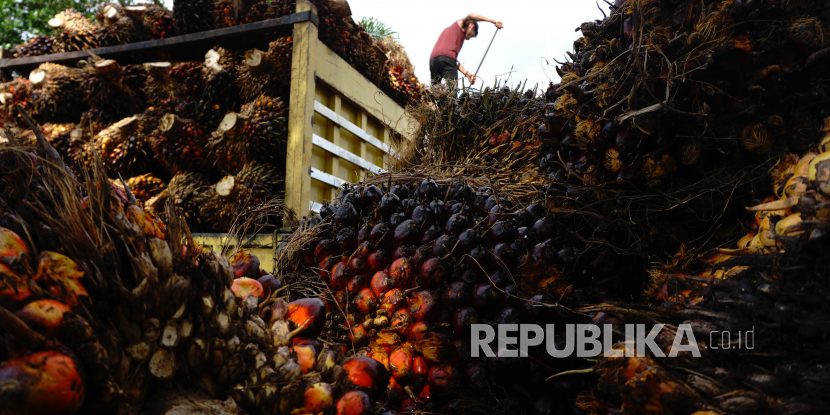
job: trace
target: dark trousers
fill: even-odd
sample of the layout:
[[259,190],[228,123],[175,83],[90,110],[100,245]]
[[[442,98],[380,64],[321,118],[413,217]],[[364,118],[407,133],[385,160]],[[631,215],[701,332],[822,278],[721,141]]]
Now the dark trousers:
[[457,61],[451,57],[445,56],[438,56],[430,60],[429,64],[430,68],[432,85],[436,85],[440,83],[442,79],[446,79],[449,86],[457,86]]

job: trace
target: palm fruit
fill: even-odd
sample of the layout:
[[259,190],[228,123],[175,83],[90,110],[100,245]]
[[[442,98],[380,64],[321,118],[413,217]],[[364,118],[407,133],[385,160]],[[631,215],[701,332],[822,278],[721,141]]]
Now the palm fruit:
[[173,22],[175,31],[178,35],[209,30],[214,27],[214,20],[213,16],[214,10],[214,4],[213,0],[174,0],[173,5]]
[[101,30],[101,26],[90,20],[80,13],[72,9],[67,9],[57,14],[47,22],[50,26],[59,32],[55,37],[55,52],[65,52],[90,49],[100,46],[99,37]]
[[51,36],[41,35],[30,38],[25,44],[15,46],[15,57],[23,57],[44,55],[54,53],[55,49],[55,41]]
[[90,143],[91,147],[101,158],[110,175],[114,177],[120,175],[128,177],[143,174],[157,169],[157,165],[154,161],[152,149],[149,142],[144,137],[139,130],[139,117],[133,116],[122,119],[99,132]]
[[209,181],[200,174],[189,172],[181,172],[174,175],[170,181],[168,187],[168,191],[170,199],[177,208],[182,212],[186,219],[188,224],[195,229],[200,229],[203,225],[200,219],[200,211],[205,203],[211,189]]
[[215,0],[213,7],[213,19],[215,28],[221,28],[235,26],[239,23],[238,18],[239,12],[235,7],[232,1],[228,0]]
[[127,184],[130,188],[132,192],[139,201],[145,202],[165,190],[167,186],[165,182],[151,173],[147,173],[140,175],[131,177],[127,179]]
[[174,34],[173,16],[171,11],[160,5],[152,3],[132,6],[126,6],[122,9],[124,14],[128,16],[133,20],[139,22],[150,38],[156,39],[168,37]]
[[79,366],[71,356],[53,351],[44,351],[30,354],[4,362],[0,367],[0,378],[5,386],[0,394],[0,402],[9,414],[73,414],[82,406],[85,395],[84,383]]
[[274,96],[285,96],[289,85],[293,40],[291,36],[283,36],[269,43],[266,51],[255,49],[248,50],[244,53],[243,60],[238,69],[238,81],[241,94],[245,100],[253,100],[263,94]]
[[203,69],[204,87],[201,97],[207,107],[204,114],[201,118],[202,124],[211,129],[215,128],[227,111],[237,108],[239,104],[239,94],[236,82],[236,57],[232,52],[222,48],[215,48],[208,51],[205,56],[205,61]]
[[135,67],[128,69],[120,66],[116,61],[108,60],[91,60],[84,71],[82,84],[85,93],[84,100],[90,108],[104,114],[102,120],[107,123],[112,122],[127,116],[141,112],[146,105],[145,98],[141,88],[146,78],[146,72],[139,70]]
[[[201,210],[202,219],[214,230],[228,230],[236,220],[247,211],[255,209],[260,205],[278,198],[284,191],[284,172],[270,165],[249,163],[244,166],[236,175],[228,175],[215,184]],[[269,214],[265,224],[275,225],[282,219],[277,215]]]
[[193,120],[182,118],[171,113],[167,113],[159,118],[158,127],[149,139],[154,153],[162,165],[169,171],[173,173],[185,170],[199,169],[206,165],[203,155],[207,141],[207,135]]
[[232,173],[239,171],[247,163],[256,161],[280,166],[284,164],[285,147],[287,138],[286,115],[286,108],[279,99],[273,99],[262,95],[256,101],[246,104],[239,113],[233,112],[226,113],[215,132],[211,135],[209,149],[217,167],[223,172]]
[[44,63],[39,66],[28,75],[31,86],[31,97],[33,116],[41,122],[76,122],[84,108],[82,102],[84,96],[81,87],[82,74],[80,70],[51,63]]

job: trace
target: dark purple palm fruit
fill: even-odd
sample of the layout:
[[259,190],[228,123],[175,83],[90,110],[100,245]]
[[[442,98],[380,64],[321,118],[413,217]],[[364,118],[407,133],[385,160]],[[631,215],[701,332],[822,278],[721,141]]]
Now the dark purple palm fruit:
[[454,235],[458,235],[469,227],[470,225],[468,218],[462,214],[458,213],[450,216],[445,225],[445,231],[450,234]]
[[427,206],[423,205],[417,205],[413,210],[411,215],[411,219],[420,226],[431,226],[434,222],[434,214]]
[[466,253],[479,244],[481,240],[480,236],[478,231],[474,229],[468,229],[461,233],[458,237],[458,243],[457,248],[459,253]]
[[489,315],[504,303],[504,293],[490,283],[486,282],[474,286],[473,293],[473,304],[479,312],[485,315]]
[[467,268],[462,271],[459,280],[467,284],[474,285],[483,282],[487,282],[487,279],[480,270],[479,268]]
[[517,228],[515,224],[512,220],[502,220],[494,223],[489,229],[487,233],[487,238],[491,243],[508,242],[516,238],[517,234]]
[[394,233],[394,242],[399,245],[406,244],[411,244],[417,242],[420,238],[418,225],[411,219],[402,220],[395,228]]
[[440,200],[434,200],[429,203],[428,208],[432,213],[434,220],[442,224],[446,219],[448,215],[444,202]]
[[479,244],[473,247],[469,252],[469,258],[473,261],[470,265],[474,266],[485,267],[489,265],[489,255],[488,251],[485,246]]
[[487,390],[489,386],[489,378],[487,373],[486,366],[482,361],[476,360],[468,363],[465,369],[465,383],[474,389],[481,391]]
[[413,264],[416,268],[421,266],[425,261],[433,257],[432,254],[432,247],[428,245],[421,245],[416,248],[414,253],[412,259]]
[[340,204],[335,208],[334,215],[334,219],[337,223],[347,225],[353,225],[357,222],[359,218],[357,210],[351,202],[345,202]]
[[495,206],[499,205],[499,201],[497,197],[491,195],[486,199],[481,207],[484,211],[488,212]]
[[436,225],[431,225],[422,233],[420,243],[423,244],[429,244],[437,238],[443,234],[443,230],[440,226]]
[[378,222],[372,229],[370,233],[369,240],[375,244],[375,246],[383,246],[388,244],[393,238],[394,233],[392,228],[389,223],[383,222]]
[[520,323],[521,319],[519,310],[513,307],[508,306],[501,309],[496,315],[495,320],[494,318],[496,324],[516,324]]
[[433,255],[437,257],[443,257],[451,253],[455,245],[456,245],[457,239],[451,235],[444,234],[435,239],[432,245],[433,247]]
[[338,245],[342,251],[347,252],[353,251],[357,245],[357,237],[354,228],[350,227],[342,227],[337,233],[335,240]]
[[445,305],[451,307],[458,307],[466,304],[470,304],[472,297],[472,286],[464,281],[453,281],[445,288],[442,299],[443,299]]
[[517,256],[527,251],[529,248],[528,240],[526,236],[527,232],[527,228],[517,228],[517,236],[514,240],[509,243],[509,246],[514,252]]
[[404,199],[409,198],[411,194],[410,190],[408,186],[404,184],[396,184],[391,187],[390,192],[396,195],[400,200]]
[[362,192],[361,196],[364,206],[368,207],[372,207],[380,203],[383,196],[383,192],[377,186],[373,185],[368,185]]
[[389,192],[382,197],[379,205],[379,209],[381,214],[384,218],[388,218],[392,215],[400,210],[401,206],[401,200],[395,193]]
[[459,181],[454,181],[449,187],[448,199],[453,200],[462,201],[468,203],[472,203],[473,201],[474,193],[473,189],[469,186]]
[[487,218],[487,226],[490,226],[508,216],[508,211],[503,205],[497,205],[489,210]]
[[573,247],[564,247],[557,252],[557,256],[558,256],[560,261],[564,264],[572,264],[576,259]]
[[[418,272],[416,276],[416,282],[421,286],[429,288],[436,287],[443,283],[446,280],[450,273],[448,265],[442,260],[439,258],[434,257],[423,260],[418,266]],[[416,264],[420,263],[416,260]]]
[[547,213],[545,208],[542,204],[538,203],[534,203],[529,205],[524,209],[532,216],[534,221],[545,217]]
[[392,255],[392,261],[396,260],[400,258],[408,258],[413,256],[415,252],[415,247],[411,245],[399,245],[395,250]]
[[535,264],[539,266],[546,266],[554,263],[558,258],[554,244],[552,239],[548,239],[535,245],[531,254]]
[[492,190],[488,187],[480,187],[475,193],[474,201],[474,205],[478,208],[485,211],[484,206],[487,200],[492,194]]
[[555,230],[555,219],[552,217],[545,217],[538,220],[532,225],[528,231],[528,236],[531,241],[542,241],[551,237],[554,236]]
[[363,243],[361,242],[369,241],[372,228],[372,227],[369,223],[365,223],[359,227],[357,234],[357,238],[358,242]]
[[496,271],[489,275],[489,281],[497,287],[497,288],[502,289],[507,286],[514,283],[514,281],[510,274],[504,270],[501,269]]
[[408,219],[406,214],[401,212],[398,212],[391,215],[389,221],[390,219],[390,225],[394,227],[396,227]]
[[513,212],[512,216],[518,227],[528,227],[532,225],[535,219],[531,212],[526,209],[518,209]]
[[456,336],[467,336],[470,332],[470,328],[471,324],[477,324],[481,321],[477,312],[474,307],[464,307],[458,309],[453,313],[452,320],[452,326]]
[[401,211],[407,218],[411,217],[412,213],[416,207],[420,205],[416,199],[411,198],[407,198],[402,200],[402,204]]
[[321,207],[319,214],[322,220],[324,220],[329,218],[333,216],[335,211],[333,207],[329,204],[326,204]]
[[495,245],[493,249],[493,255],[498,263],[505,267],[509,269],[515,266],[519,257],[519,253],[513,249],[511,244],[504,242],[502,242]]
[[436,182],[430,178],[428,178],[421,181],[417,188],[415,192],[415,197],[419,200],[423,202],[430,201],[438,196],[438,186]]

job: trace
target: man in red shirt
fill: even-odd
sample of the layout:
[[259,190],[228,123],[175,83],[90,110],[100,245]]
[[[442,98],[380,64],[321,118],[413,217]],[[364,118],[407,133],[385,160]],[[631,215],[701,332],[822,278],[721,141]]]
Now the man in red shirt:
[[475,14],[470,14],[464,18],[457,20],[441,33],[430,55],[430,64],[431,80],[433,85],[439,84],[445,78],[450,86],[455,86],[457,82],[457,71],[461,72],[473,85],[476,80],[476,76],[465,69],[457,60],[458,54],[463,45],[464,41],[477,36],[478,32],[478,21],[485,21],[495,25],[497,29],[503,28],[503,22]]

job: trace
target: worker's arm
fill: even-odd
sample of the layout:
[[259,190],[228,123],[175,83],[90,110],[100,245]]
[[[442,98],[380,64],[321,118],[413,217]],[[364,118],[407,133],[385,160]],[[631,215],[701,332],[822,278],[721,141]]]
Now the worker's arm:
[[489,18],[478,14],[472,13],[467,16],[467,17],[476,21],[482,21],[489,22],[495,25],[498,29],[502,29],[503,28],[503,24],[501,21]]
[[470,81],[471,85],[475,84],[476,78],[476,76],[468,71],[463,67],[459,61],[457,65],[459,72],[460,72]]

